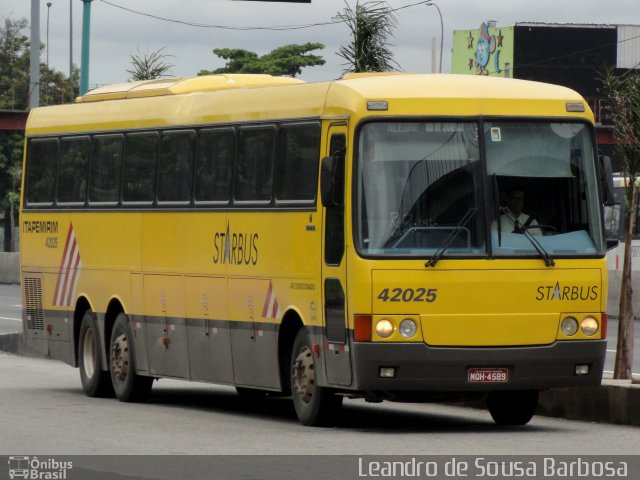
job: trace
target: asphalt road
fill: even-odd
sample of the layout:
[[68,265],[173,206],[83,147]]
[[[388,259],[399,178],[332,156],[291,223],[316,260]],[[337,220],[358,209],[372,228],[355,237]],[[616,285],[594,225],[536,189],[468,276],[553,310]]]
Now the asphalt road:
[[240,398],[232,388],[165,379],[155,382],[149,404],[125,404],[112,398],[100,399],[86,397],[81,388],[78,370],[56,361],[0,354],[0,390],[3,399],[0,414],[0,452],[15,455],[53,454],[216,455],[441,455],[461,454],[470,455],[620,455],[637,454],[640,450],[640,428],[573,421],[537,416],[526,427],[496,427],[486,410],[431,404],[367,404],[360,400],[346,400],[336,428],[314,428],[301,426],[296,420],[290,398]]
[[20,289],[19,285],[0,285],[0,334],[7,333],[22,332],[21,315],[22,310]]

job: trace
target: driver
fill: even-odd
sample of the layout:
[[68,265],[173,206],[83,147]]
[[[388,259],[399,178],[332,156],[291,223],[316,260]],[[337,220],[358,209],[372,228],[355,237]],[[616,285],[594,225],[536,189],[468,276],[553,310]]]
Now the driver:
[[523,212],[523,208],[525,199],[525,195],[523,190],[519,188],[512,188],[506,192],[506,196],[503,199],[506,209],[502,214],[500,218],[501,228],[502,233],[517,233],[522,234],[525,229],[533,235],[542,235],[541,228],[531,228],[539,225],[535,218]]

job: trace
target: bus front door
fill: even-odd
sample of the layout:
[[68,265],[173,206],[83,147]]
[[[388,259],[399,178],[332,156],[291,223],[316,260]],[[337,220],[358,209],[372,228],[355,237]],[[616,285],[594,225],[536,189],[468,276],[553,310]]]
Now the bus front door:
[[[346,311],[346,276],[345,241],[344,198],[336,204],[324,208],[323,263],[324,328],[325,366],[327,379],[330,384],[343,385],[351,385],[352,379],[348,329]],[[345,175],[345,155],[347,147],[347,129],[346,124],[331,126],[328,133],[328,156],[334,156],[338,161],[334,163],[336,171],[333,176],[339,196],[344,197]]]

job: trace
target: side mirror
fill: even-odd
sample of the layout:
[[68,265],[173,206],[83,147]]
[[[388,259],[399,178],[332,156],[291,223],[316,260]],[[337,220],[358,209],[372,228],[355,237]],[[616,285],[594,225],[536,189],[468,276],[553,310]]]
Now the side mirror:
[[323,158],[321,164],[321,176],[320,180],[321,196],[322,203],[325,208],[334,207],[339,207],[343,205],[343,172],[344,168],[343,163],[343,155],[340,151],[334,154]]
[[599,155],[599,159],[601,164],[601,183],[603,194],[603,202],[605,206],[613,206],[615,204],[612,163],[610,157],[603,155]]
[[617,202],[612,205],[604,205],[604,215],[605,233],[607,250],[611,250],[617,247],[622,234],[621,204]]

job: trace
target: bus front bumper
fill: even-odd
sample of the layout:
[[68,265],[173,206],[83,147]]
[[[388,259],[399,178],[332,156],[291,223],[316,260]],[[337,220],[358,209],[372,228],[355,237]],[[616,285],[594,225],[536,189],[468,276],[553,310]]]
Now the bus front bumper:
[[[352,342],[353,379],[352,390],[376,392],[479,392],[493,390],[539,390],[557,387],[598,386],[601,382],[606,352],[606,340],[587,341],[564,341],[542,346],[464,348],[460,347],[431,347],[422,343],[374,343]],[[500,372],[500,381],[476,381],[470,373],[478,370]],[[588,373],[584,373],[584,365],[588,365]],[[507,371],[506,382],[503,374]]]

